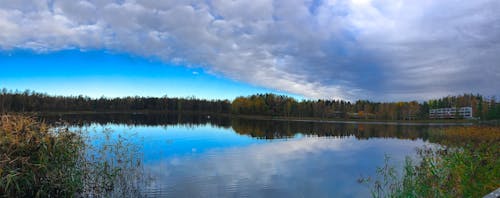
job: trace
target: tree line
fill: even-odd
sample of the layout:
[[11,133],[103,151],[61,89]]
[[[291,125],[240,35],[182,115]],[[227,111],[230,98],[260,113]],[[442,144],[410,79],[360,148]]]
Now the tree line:
[[245,97],[237,97],[232,103],[231,111],[236,114],[276,116],[289,117],[305,117],[324,118],[365,119],[398,120],[416,120],[429,119],[429,109],[456,107],[472,107],[473,111],[473,116],[482,119],[500,119],[500,104],[496,102],[494,97],[487,99],[480,95],[466,94],[455,96],[444,97],[439,99],[422,102],[413,101],[407,102],[374,102],[366,100],[359,100],[352,103],[348,101],[338,100],[306,100],[298,101],[291,97],[281,95],[269,94],[258,94]]
[[453,107],[462,107],[469,106],[473,108],[473,116],[482,119],[500,119],[500,105],[494,97],[486,98],[480,95],[467,94],[444,97],[439,99],[422,102],[413,101],[407,102],[374,102],[366,100],[360,100],[353,102],[341,100],[303,100],[299,101],[291,97],[272,94],[259,94],[243,97],[237,97],[233,101],[225,100],[211,100],[199,99],[194,97],[186,98],[150,97],[92,98],[84,96],[55,96],[29,91],[12,91],[3,88],[0,93],[0,112],[79,112],[83,111],[102,112],[125,112],[148,111],[171,112],[197,112],[244,115],[291,117],[329,118],[350,119],[410,120],[418,120],[429,119],[429,109]]
[[108,98],[102,97],[96,99],[84,96],[52,96],[27,90],[22,92],[18,91],[11,91],[3,89],[0,94],[0,112],[57,112],[80,111],[109,112],[153,111],[186,112],[201,112],[224,113],[230,113],[231,104],[229,100],[209,100],[194,98],[178,98],[158,97],[134,97]]

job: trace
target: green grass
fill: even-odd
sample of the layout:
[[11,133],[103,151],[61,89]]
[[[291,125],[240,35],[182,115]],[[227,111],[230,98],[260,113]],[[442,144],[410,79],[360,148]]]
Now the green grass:
[[433,132],[430,140],[441,145],[434,147],[427,147],[418,149],[417,161],[407,157],[401,176],[398,175],[396,170],[387,157],[383,167],[378,168],[377,174],[379,179],[373,180],[370,178],[362,178],[359,182],[368,183],[371,187],[372,197],[481,197],[500,187],[500,128],[496,127],[455,127]]

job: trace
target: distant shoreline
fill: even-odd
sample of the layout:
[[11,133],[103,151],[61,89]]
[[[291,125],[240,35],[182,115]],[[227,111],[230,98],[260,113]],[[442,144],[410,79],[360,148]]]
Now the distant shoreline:
[[360,124],[378,124],[401,125],[472,125],[478,122],[475,121],[467,120],[462,119],[460,120],[391,120],[369,119],[349,119],[327,118],[303,117],[293,117],[271,116],[245,115],[232,115],[239,118],[250,119],[265,120],[286,121],[309,122],[335,123]]
[[59,112],[24,112],[29,114],[44,115],[76,115],[81,114],[81,115],[104,114],[177,114],[203,114],[217,116],[224,116],[245,119],[265,120],[282,121],[307,122],[337,123],[358,124],[378,124],[401,125],[471,125],[478,124],[479,121],[462,119],[456,120],[449,119],[435,120],[394,120],[372,119],[350,119],[328,118],[304,117],[291,117],[277,116],[255,115],[230,114],[224,113],[203,112],[183,111],[154,111],[146,110],[144,111],[81,111]]

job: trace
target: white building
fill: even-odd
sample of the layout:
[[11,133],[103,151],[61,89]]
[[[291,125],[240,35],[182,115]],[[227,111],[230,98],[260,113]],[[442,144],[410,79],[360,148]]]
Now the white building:
[[429,118],[434,119],[454,119],[458,114],[458,118],[472,119],[473,112],[472,111],[472,107],[461,107],[459,108],[454,107],[450,108],[444,108],[434,109],[430,109],[429,114]]

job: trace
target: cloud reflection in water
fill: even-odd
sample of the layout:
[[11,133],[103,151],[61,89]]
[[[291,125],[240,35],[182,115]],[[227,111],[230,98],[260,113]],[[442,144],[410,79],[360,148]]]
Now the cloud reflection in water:
[[263,144],[254,144],[243,147],[215,148],[207,150],[203,153],[181,156],[172,156],[145,166],[156,177],[155,181],[146,189],[147,193],[153,195],[165,195],[173,197],[304,197],[356,197],[365,196],[369,193],[366,187],[357,183],[356,179],[363,175],[370,175],[374,173],[376,167],[382,165],[384,154],[389,154],[396,160],[402,161],[406,155],[414,153],[414,148],[425,144],[422,140],[413,141],[409,140],[385,139],[358,140],[354,137],[344,138],[331,138],[308,136],[282,141],[273,141]]

